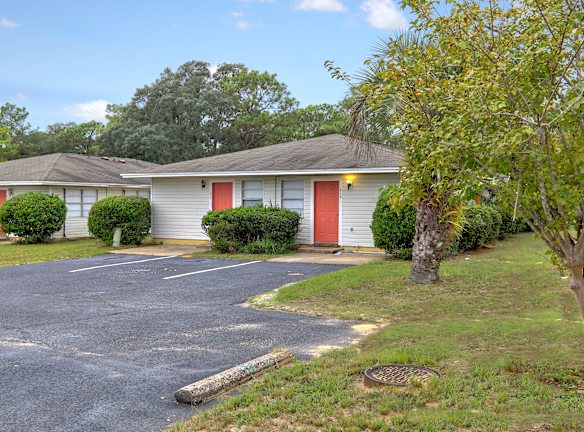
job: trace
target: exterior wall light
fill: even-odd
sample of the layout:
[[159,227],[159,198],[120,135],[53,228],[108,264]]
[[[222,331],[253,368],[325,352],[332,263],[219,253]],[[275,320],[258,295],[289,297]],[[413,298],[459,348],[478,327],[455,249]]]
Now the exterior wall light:
[[346,179],[345,183],[346,183],[348,191],[349,190],[351,190],[353,183],[352,179]]
[[204,189],[205,189],[206,185],[205,180],[201,180],[201,188]]

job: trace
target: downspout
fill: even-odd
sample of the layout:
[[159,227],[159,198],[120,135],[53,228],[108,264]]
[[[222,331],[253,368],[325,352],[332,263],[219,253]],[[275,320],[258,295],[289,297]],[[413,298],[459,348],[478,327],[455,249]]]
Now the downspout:
[[[274,192],[275,206],[278,207],[278,202],[277,185],[277,176],[274,176]],[[281,207],[281,202],[280,205],[279,207]]]
[[[63,224],[63,238],[67,239],[66,232],[66,224],[67,216],[66,214],[65,220]],[[66,204],[66,188],[63,188],[63,198]]]

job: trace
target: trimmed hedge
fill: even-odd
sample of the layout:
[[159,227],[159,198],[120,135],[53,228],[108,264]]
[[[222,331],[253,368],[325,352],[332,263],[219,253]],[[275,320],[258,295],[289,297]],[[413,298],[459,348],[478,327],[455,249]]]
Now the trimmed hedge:
[[404,259],[411,259],[412,250],[415,231],[416,210],[413,204],[408,204],[398,211],[390,203],[390,195],[393,191],[394,187],[390,186],[382,189],[372,219],[371,229],[373,234],[375,247],[383,249],[397,257]]
[[145,198],[133,196],[112,196],[103,199],[95,203],[90,210],[88,220],[88,226],[89,232],[109,245],[113,244],[113,236],[116,228],[122,228],[121,244],[126,245],[138,245],[148,235],[151,224],[151,212],[149,200]]
[[63,200],[56,195],[48,195],[38,192],[31,192],[20,195],[18,195],[6,201],[0,208],[0,223],[4,232],[23,238],[27,243],[39,243],[47,240],[55,233],[62,229],[67,213],[67,209]]
[[245,251],[249,253],[281,253],[289,249],[295,240],[300,228],[300,215],[294,211],[273,207],[255,206],[257,207],[242,207],[209,212],[202,219],[202,227],[209,237],[214,248],[220,252],[226,252]]
[[509,228],[508,220],[504,217],[505,213],[497,207],[489,205],[477,205],[464,208],[462,230],[459,236],[453,243],[451,247],[451,253],[462,252],[479,248],[498,239],[503,238],[509,234],[506,232]]
[[[493,205],[473,205],[463,209],[463,220],[461,232],[445,253],[450,255],[479,248],[498,239],[503,239],[512,234],[529,231],[528,225],[523,220],[517,220],[513,222],[512,218],[508,213]],[[393,185],[382,189],[373,217],[371,228],[374,238],[375,247],[381,248],[395,257],[402,259],[411,259],[415,227],[416,211],[414,206],[410,203],[398,212],[390,203],[390,196],[393,191]]]

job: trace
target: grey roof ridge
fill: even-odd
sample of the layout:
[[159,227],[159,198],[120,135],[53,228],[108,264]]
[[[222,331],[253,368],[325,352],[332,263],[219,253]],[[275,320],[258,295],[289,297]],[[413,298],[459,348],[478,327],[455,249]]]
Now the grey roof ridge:
[[58,152],[60,153],[56,153],[57,157],[54,157],[52,161],[49,165],[45,171],[40,177],[42,181],[46,181],[50,178],[50,174],[54,169],[58,161],[62,158],[63,154],[63,153]]

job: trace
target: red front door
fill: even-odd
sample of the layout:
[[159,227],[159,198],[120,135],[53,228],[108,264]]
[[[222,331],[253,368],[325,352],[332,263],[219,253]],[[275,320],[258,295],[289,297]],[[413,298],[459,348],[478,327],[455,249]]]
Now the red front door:
[[[5,190],[1,190],[0,188],[0,206],[6,201],[7,197],[7,191]],[[0,235],[3,235],[2,228],[0,224]]]
[[339,185],[338,181],[319,181],[314,183],[314,243],[331,243],[338,244],[338,234],[339,202]]
[[212,210],[221,210],[233,207],[233,184],[230,182],[213,182],[212,185]]

